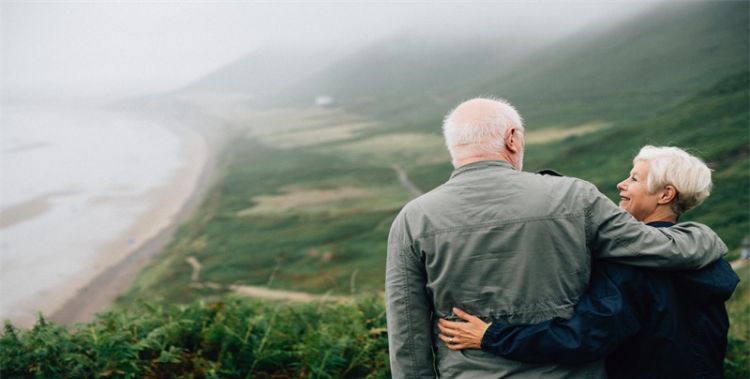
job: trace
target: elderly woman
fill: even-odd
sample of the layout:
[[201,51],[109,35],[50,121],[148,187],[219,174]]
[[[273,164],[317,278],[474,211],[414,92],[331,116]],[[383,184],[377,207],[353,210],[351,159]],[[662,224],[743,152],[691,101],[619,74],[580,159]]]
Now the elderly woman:
[[[489,324],[454,307],[454,314],[463,321],[439,320],[440,338],[452,350],[481,349],[509,359],[530,362],[555,362],[565,364],[577,364],[604,358],[609,378],[721,378],[727,343],[728,320],[724,302],[731,296],[739,279],[726,261],[720,260],[699,270],[679,272],[666,272],[642,269],[602,261],[594,262],[588,291],[580,298],[570,319],[557,318],[535,325],[511,325],[495,319]],[[634,159],[631,174],[616,186],[620,192],[620,207],[632,214],[636,219],[654,227],[668,227],[675,224],[682,213],[702,203],[711,190],[711,172],[703,162],[678,148],[645,146]]]

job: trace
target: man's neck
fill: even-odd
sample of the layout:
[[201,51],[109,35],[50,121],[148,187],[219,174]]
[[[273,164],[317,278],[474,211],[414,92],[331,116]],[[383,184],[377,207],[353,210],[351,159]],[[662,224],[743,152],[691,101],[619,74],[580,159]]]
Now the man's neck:
[[471,158],[467,158],[456,162],[455,167],[458,168],[465,166],[469,164],[482,161],[499,160],[506,161],[500,157],[488,158],[490,157],[473,157]]
[[515,169],[517,169],[512,160],[505,154],[497,153],[499,154],[479,153],[480,154],[471,155],[463,157],[459,160],[455,161],[454,166],[457,168],[473,163],[481,161],[485,161],[498,160],[507,162]]

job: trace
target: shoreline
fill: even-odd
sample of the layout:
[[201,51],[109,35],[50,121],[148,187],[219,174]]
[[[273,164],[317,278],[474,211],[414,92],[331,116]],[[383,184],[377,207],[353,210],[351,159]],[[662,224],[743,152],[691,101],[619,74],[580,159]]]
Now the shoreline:
[[[89,280],[83,280],[67,283],[55,292],[64,294],[64,299],[58,300],[58,304],[49,308],[46,314],[51,321],[65,325],[91,321],[97,313],[104,311],[111,306],[116,298],[127,290],[140,272],[155,256],[163,251],[171,241],[178,227],[188,220],[200,205],[209,189],[215,180],[217,160],[222,144],[221,138],[215,135],[210,135],[206,128],[188,123],[178,118],[167,119],[163,114],[150,112],[148,119],[153,120],[155,115],[161,124],[180,139],[183,146],[183,158],[185,163],[170,177],[166,184],[143,196],[153,202],[122,235],[127,240],[131,240],[135,235],[139,237],[134,246],[123,246],[121,240],[105,243],[101,249],[106,252],[96,261],[93,275],[88,276]],[[192,186],[187,197],[171,209],[165,210],[163,205],[175,202],[173,190],[185,186],[186,178],[195,178],[187,184]]]

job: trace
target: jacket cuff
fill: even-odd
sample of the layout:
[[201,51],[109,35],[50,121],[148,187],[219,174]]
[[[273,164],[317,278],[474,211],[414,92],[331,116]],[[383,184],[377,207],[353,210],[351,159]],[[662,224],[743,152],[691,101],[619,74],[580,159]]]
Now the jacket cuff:
[[501,333],[507,324],[500,323],[493,320],[492,322],[486,330],[483,336],[481,343],[481,349],[486,352],[490,352],[493,351],[496,343],[500,338]]

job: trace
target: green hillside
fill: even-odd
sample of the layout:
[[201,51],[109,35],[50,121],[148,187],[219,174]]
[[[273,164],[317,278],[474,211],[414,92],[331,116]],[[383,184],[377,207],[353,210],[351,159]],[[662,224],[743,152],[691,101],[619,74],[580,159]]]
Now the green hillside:
[[594,134],[560,142],[543,147],[544,151],[529,150],[529,164],[533,167],[553,167],[565,173],[577,176],[593,182],[613,200],[617,197],[616,183],[622,180],[630,170],[632,158],[644,144],[679,146],[703,158],[713,170],[714,188],[712,194],[703,205],[686,213],[680,221],[696,220],[708,224],[717,231],[731,249],[736,249],[745,235],[750,231],[750,137],[748,108],[750,83],[747,70],[727,77],[708,89],[696,93],[677,104],[663,108],[659,113]]
[[[393,104],[409,104],[422,99],[403,95],[411,89],[396,84],[393,89],[365,76],[358,80],[329,82],[330,88],[360,99],[379,87],[384,94],[400,95],[385,103],[393,112],[373,115],[374,107],[363,113],[354,103],[332,108],[288,108],[256,111],[235,122],[237,137],[231,146],[225,179],[210,193],[198,216],[181,228],[167,252],[142,274],[122,303],[147,295],[180,301],[238,291],[237,286],[255,286],[340,295],[382,290],[385,241],[390,221],[411,195],[397,174],[402,169],[423,192],[445,182],[452,169],[439,132],[441,118],[454,104],[423,114],[437,103],[417,109],[414,114],[396,112]],[[488,93],[502,95],[517,103],[527,122],[527,170],[549,167],[593,182],[614,200],[615,186],[629,171],[633,155],[645,144],[681,146],[704,158],[714,170],[715,190],[704,206],[687,213],[684,219],[706,222],[721,235],[736,257],[741,238],[749,232],[748,153],[750,142],[748,126],[748,2],[714,2],[677,5],[670,2],[643,15],[637,20],[549,47],[525,61],[517,72],[488,75],[482,87],[456,87],[456,94]],[[424,76],[414,77],[406,73],[417,72],[429,46],[410,57],[401,57],[391,82],[403,75],[421,91],[428,83]],[[337,64],[338,72],[360,75],[364,62],[394,54],[379,44],[373,52],[361,51]],[[200,279],[192,278],[191,259],[201,263]],[[315,80],[324,83],[331,73],[325,70]],[[447,71],[450,64],[442,63],[433,66]],[[465,49],[486,50],[486,44]],[[388,60],[373,60],[380,67]]]
[[585,122],[592,119],[633,121],[635,116],[658,113],[729,76],[748,68],[749,3],[744,1],[723,1],[719,2],[667,2],[631,22],[605,32],[585,33],[549,49],[521,65],[511,74],[487,79],[486,85],[477,92],[506,94],[521,108],[529,124],[541,127],[568,122]]

